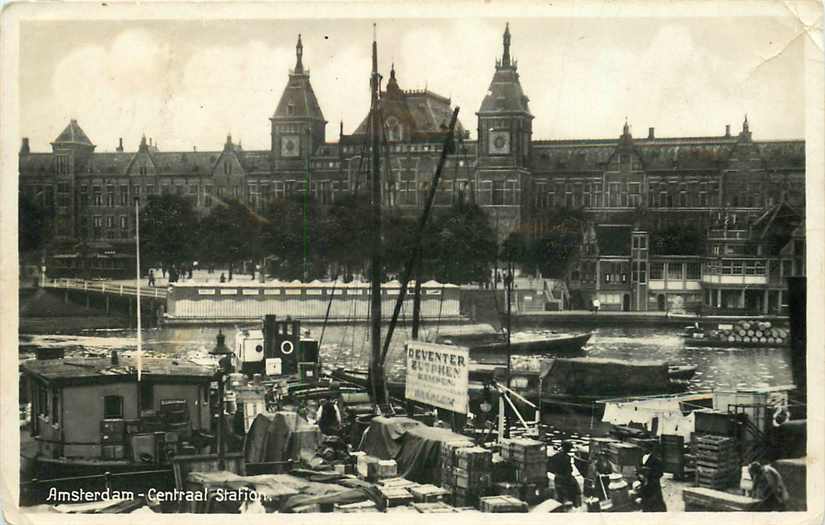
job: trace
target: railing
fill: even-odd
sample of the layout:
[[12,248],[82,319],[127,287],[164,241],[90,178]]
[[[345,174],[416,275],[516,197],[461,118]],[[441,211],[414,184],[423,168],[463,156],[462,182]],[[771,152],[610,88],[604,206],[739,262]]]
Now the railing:
[[[45,281],[44,287],[50,288],[71,289],[97,292],[112,295],[138,296],[138,286],[120,283],[101,281],[90,281],[78,279],[62,278],[57,279],[49,279]],[[164,288],[152,288],[140,287],[140,297],[145,297],[163,299],[167,297],[167,290]]]

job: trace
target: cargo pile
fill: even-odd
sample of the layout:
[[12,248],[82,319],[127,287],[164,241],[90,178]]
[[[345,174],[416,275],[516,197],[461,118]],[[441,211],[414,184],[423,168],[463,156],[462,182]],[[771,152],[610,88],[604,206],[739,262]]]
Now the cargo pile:
[[492,451],[479,447],[468,447],[455,450],[454,456],[455,460],[453,472],[453,504],[457,507],[474,507],[478,505],[479,498],[489,495],[492,482],[491,476],[492,466]]
[[713,435],[696,435],[694,444],[696,468],[696,482],[698,486],[718,490],[722,490],[738,483],[741,471],[736,446],[736,442],[733,438]]
[[496,484],[495,489],[499,495],[516,495],[528,504],[535,504],[546,499],[549,495],[547,471],[547,452],[546,443],[528,438],[513,438],[502,440],[501,445],[501,457],[512,472],[512,478]]
[[707,333],[708,338],[730,343],[745,343],[771,345],[782,345],[786,344],[790,332],[784,328],[773,328],[770,322],[752,322],[741,320],[729,328],[716,330],[712,330]]

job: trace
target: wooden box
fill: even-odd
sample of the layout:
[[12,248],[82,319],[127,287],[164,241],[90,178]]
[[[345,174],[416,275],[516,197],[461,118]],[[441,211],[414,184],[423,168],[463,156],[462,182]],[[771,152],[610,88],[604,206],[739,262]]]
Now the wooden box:
[[521,483],[507,482],[497,482],[493,484],[492,489],[494,495],[506,495],[514,497],[520,497],[525,485]]
[[421,485],[412,487],[408,489],[416,502],[423,503],[441,502],[448,493],[446,489],[427,484],[429,485]]
[[480,447],[468,447],[455,450],[455,457],[457,460],[457,467],[468,471],[481,470],[485,472],[490,472],[492,465],[492,452]]
[[479,507],[482,512],[493,513],[520,513],[527,512],[528,508],[527,503],[510,496],[490,496],[486,497],[480,498],[479,503]]
[[413,508],[421,513],[456,513],[460,511],[455,508],[442,502],[417,502],[412,504]]
[[491,485],[491,477],[489,472],[483,472],[469,471],[464,469],[454,468],[455,484],[456,487],[468,489],[487,488]]
[[406,488],[387,488],[381,487],[379,490],[387,508],[392,507],[406,505],[413,502],[413,496]]

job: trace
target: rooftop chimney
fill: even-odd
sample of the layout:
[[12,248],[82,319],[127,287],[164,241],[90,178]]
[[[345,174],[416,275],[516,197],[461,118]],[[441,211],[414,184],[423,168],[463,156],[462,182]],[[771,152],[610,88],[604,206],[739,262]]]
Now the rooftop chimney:
[[728,138],[731,136],[730,128],[730,124],[727,124],[725,127],[725,137]]
[[648,139],[653,140],[655,137],[655,133],[654,135],[655,128],[653,127],[649,127],[648,138]]
[[27,155],[30,153],[30,149],[29,138],[25,136],[22,140],[21,147],[19,153],[21,155]]
[[124,151],[123,146],[123,139],[124,138],[120,137],[118,146],[116,149],[117,152],[122,152]]

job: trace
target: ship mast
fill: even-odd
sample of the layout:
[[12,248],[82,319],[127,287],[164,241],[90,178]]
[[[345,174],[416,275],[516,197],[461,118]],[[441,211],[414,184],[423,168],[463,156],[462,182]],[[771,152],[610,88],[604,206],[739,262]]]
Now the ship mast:
[[371,232],[372,233],[370,278],[371,282],[370,323],[371,329],[370,340],[371,346],[369,360],[369,376],[372,401],[375,407],[384,407],[388,398],[384,376],[384,366],[381,357],[381,307],[382,303],[381,290],[381,221],[382,193],[380,171],[380,154],[382,122],[379,102],[381,77],[378,72],[377,45],[375,34],[375,25],[373,25],[372,62],[372,70],[370,84],[371,100],[369,128],[370,132],[369,149],[370,158]]

